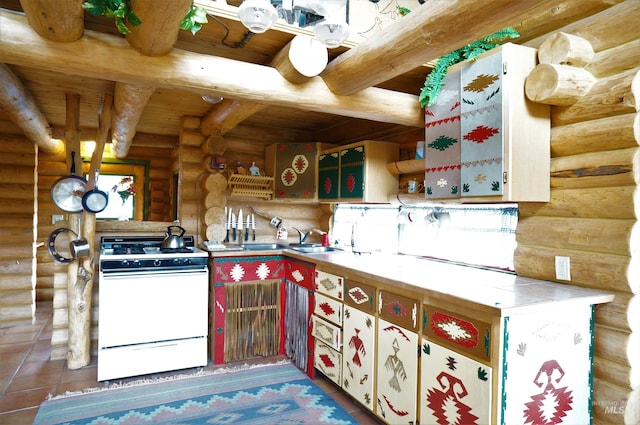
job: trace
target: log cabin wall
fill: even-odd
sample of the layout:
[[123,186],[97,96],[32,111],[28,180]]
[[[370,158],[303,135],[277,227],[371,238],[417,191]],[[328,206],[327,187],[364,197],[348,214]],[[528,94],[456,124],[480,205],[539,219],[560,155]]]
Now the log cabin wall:
[[0,151],[4,152],[0,159],[0,229],[0,237],[2,241],[0,248],[0,328],[9,326],[31,324],[35,308],[35,253],[36,245],[34,227],[36,208],[35,198],[37,151],[34,145],[22,135],[10,136],[2,135],[0,139]]
[[[640,298],[640,259],[638,229],[640,206],[638,187],[640,172],[640,116],[638,112],[640,72],[640,35],[636,26],[619,25],[634,9],[633,2],[626,2],[600,14],[572,25],[561,31],[587,39],[596,53],[586,68],[596,79],[593,88],[576,102],[565,106],[552,106],[551,155],[551,201],[544,204],[521,204],[514,266],[519,275],[567,283],[555,277],[555,256],[570,257],[571,284],[616,293],[615,301],[598,306],[595,316],[594,375],[594,423],[640,423],[640,417]],[[540,40],[531,44],[539,45]]]

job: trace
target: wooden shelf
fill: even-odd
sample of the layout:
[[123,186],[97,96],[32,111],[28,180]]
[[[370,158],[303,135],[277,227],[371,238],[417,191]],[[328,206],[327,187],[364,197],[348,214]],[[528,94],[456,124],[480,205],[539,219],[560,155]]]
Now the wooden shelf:
[[274,191],[274,178],[272,177],[253,176],[238,174],[231,174],[228,181],[229,191],[231,196],[243,196],[259,198],[269,200],[273,199]]

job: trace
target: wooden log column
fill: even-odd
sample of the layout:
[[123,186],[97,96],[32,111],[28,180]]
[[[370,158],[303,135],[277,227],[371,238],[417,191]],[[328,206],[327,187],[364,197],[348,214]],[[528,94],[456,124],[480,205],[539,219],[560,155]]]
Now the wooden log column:
[[78,40],[83,34],[84,30],[84,9],[81,7],[85,0],[58,0],[54,1],[46,0],[20,0],[20,3],[31,26],[39,35],[50,40],[64,42],[69,42]]

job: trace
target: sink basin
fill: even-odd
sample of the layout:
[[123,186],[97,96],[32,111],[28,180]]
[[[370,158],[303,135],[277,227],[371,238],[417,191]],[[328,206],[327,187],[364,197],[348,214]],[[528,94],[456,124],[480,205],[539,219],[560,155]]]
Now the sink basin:
[[296,251],[304,253],[320,253],[338,251],[340,250],[338,248],[322,246],[310,245],[305,246],[301,245],[297,245],[299,246],[290,246],[290,248]]
[[280,244],[276,243],[250,243],[246,244],[242,244],[241,247],[244,249],[252,251],[273,250],[278,250],[283,249],[287,247],[287,245]]

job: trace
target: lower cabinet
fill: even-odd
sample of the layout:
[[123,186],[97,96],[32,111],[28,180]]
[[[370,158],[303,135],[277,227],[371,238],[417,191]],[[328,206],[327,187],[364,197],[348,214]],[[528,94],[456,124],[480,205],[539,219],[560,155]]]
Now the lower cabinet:
[[342,357],[343,339],[342,334],[344,281],[342,277],[316,269],[314,287],[316,292],[312,320],[312,333],[315,340],[314,351],[314,367],[338,385],[342,386]]
[[211,262],[211,301],[210,305],[211,329],[210,353],[214,364],[222,364],[257,357],[264,357],[282,354],[281,329],[281,321],[282,309],[281,302],[284,283],[284,262],[282,256],[257,256],[253,257],[229,257],[213,258]]
[[343,322],[343,342],[342,369],[343,373],[342,382],[342,388],[354,398],[373,412],[375,411],[374,394],[376,347],[375,343],[376,333],[376,320],[375,316],[350,306],[345,306]]
[[492,371],[490,367],[428,340],[424,339],[421,345],[420,402],[420,425],[457,424],[491,424],[491,400]]
[[282,329],[284,352],[298,368],[306,372],[310,378],[314,378],[313,356],[314,346],[310,323],[314,304],[314,294],[313,290],[315,275],[315,265],[307,262],[286,258],[286,271],[284,304],[283,308],[284,313]]
[[377,334],[378,358],[376,371],[377,389],[377,405],[376,414],[389,424],[415,424],[417,417],[418,361],[418,334],[398,326],[379,317]]

